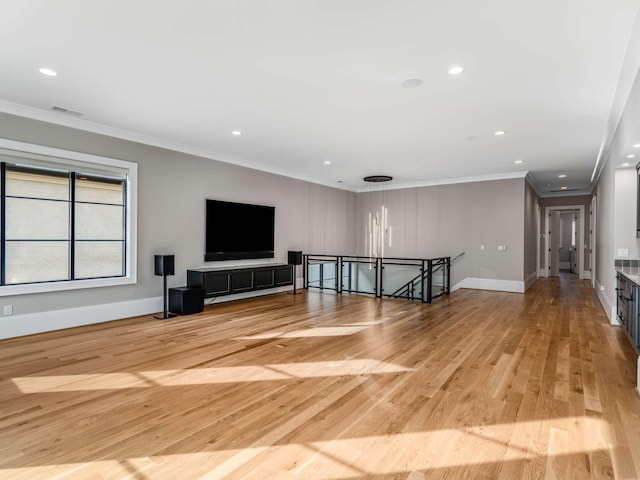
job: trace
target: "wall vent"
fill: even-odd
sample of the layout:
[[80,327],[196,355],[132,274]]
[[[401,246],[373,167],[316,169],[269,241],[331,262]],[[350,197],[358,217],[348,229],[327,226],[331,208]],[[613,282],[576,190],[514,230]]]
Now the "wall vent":
[[570,189],[565,189],[549,190],[549,193],[564,192],[578,191],[580,189],[574,188]]
[[80,112],[76,111],[55,105],[50,107],[50,110],[54,112],[69,115],[78,117],[84,115]]

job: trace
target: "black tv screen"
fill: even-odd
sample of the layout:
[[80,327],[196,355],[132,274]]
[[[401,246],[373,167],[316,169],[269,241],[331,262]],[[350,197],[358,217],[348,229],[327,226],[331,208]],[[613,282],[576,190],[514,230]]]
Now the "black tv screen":
[[205,261],[213,261],[262,258],[274,258],[274,239],[275,207],[269,206],[236,203],[206,199],[206,222]]

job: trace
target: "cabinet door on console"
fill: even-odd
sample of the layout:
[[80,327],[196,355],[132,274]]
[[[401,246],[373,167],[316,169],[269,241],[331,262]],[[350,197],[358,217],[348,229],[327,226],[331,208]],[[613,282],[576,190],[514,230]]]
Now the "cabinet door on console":
[[230,293],[230,272],[225,271],[223,272],[207,272],[205,275],[205,284],[204,289],[207,296],[221,295]]
[[247,270],[245,271],[235,271],[231,273],[231,287],[232,293],[236,293],[245,291],[249,291],[254,289],[253,275],[253,270]]
[[293,270],[292,266],[282,266],[276,268],[275,273],[275,282],[276,286],[291,285],[293,284]]
[[256,269],[254,273],[255,289],[263,288],[267,288],[274,287],[274,269],[270,267],[268,268],[260,269]]

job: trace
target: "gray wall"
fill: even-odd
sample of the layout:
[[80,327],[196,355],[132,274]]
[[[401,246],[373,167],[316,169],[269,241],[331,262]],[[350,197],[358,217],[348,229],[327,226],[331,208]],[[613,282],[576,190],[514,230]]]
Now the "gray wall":
[[538,209],[539,201],[539,197],[528,181],[525,181],[524,196],[524,279],[528,283],[527,287],[534,283],[537,276],[537,240],[538,236],[537,225],[539,221],[539,213]]
[[[383,204],[388,210],[388,219],[393,232],[393,246],[385,248],[385,257],[409,257],[430,258],[444,256],[455,256],[462,252],[467,253],[452,266],[452,286],[467,277],[491,279],[523,281],[524,249],[524,178],[491,181],[361,193],[357,196],[357,244],[358,254],[365,255],[365,235],[369,211],[375,214]],[[497,245],[507,245],[507,252],[497,252]]]
[[[187,268],[204,267],[204,210],[206,198],[272,205],[276,206],[276,261],[286,263],[286,250],[293,249],[316,253],[351,253],[356,250],[355,231],[356,194],[341,190],[202,158],[6,114],[0,114],[0,134],[3,138],[132,161],[138,163],[138,283],[134,285],[3,297],[2,303],[13,303],[14,315],[156,297],[162,294],[161,279],[153,275],[153,254],[172,253],[176,255],[176,275],[169,278],[169,286],[185,285]],[[227,264],[260,263],[256,260],[240,262],[223,262]],[[207,266],[217,266],[222,262],[211,262]]]

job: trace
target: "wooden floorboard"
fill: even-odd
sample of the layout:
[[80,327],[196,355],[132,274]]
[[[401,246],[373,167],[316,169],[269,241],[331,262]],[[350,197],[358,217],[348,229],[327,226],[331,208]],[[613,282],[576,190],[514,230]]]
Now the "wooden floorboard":
[[281,294],[208,306],[203,313],[160,321],[149,316],[0,341],[0,478],[14,479],[267,479],[554,479],[640,478],[640,399],[635,391],[636,355],[619,327],[611,327],[588,282],[566,276],[540,280],[525,294],[462,290],[429,304],[309,291],[297,296]]

